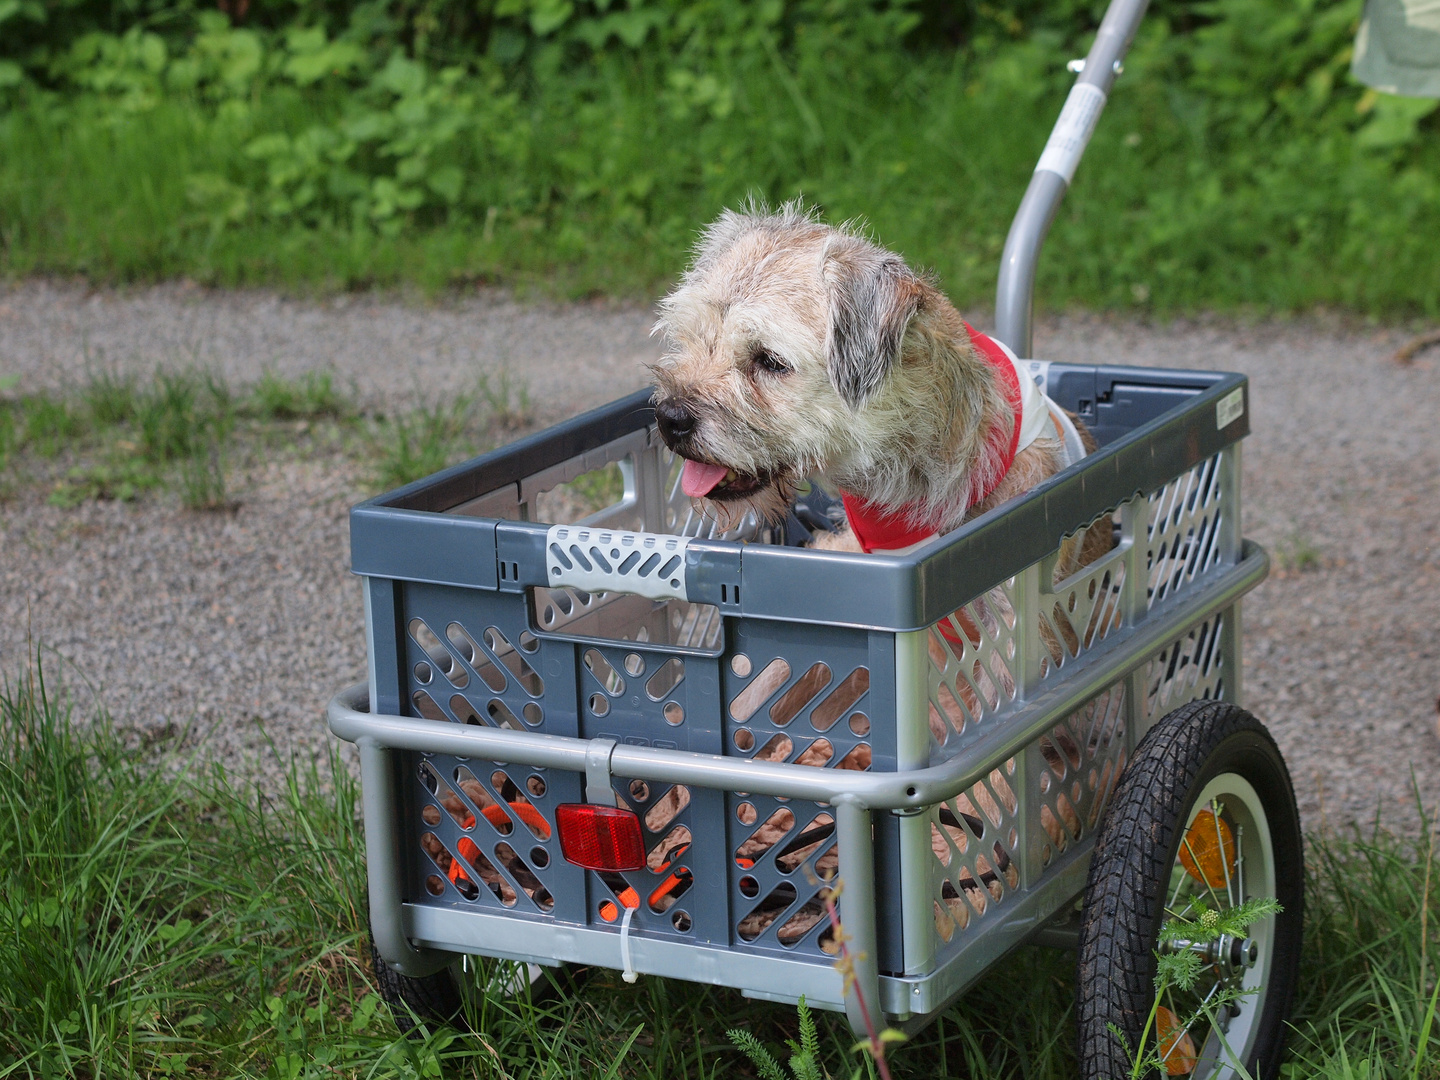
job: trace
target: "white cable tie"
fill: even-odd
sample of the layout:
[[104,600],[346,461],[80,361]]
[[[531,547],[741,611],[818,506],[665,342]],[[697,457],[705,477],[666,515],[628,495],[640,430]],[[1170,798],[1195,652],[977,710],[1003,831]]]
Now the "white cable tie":
[[621,954],[623,970],[622,978],[628,985],[637,982],[638,974],[633,968],[630,949],[629,934],[632,919],[636,909],[625,904],[620,933]]

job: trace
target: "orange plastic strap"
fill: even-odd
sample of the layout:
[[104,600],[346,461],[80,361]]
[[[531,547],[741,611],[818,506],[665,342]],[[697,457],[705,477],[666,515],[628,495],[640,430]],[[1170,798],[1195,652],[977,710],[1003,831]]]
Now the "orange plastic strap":
[[[519,817],[521,821],[542,839],[549,839],[551,832],[551,825],[537,809],[527,802],[510,802],[507,807]],[[482,812],[489,823],[497,828],[501,828],[509,821],[505,810],[497,804],[492,804],[485,807]]]
[[[473,864],[480,854],[479,849],[469,837],[461,837],[457,845],[458,851],[463,858]],[[469,881],[469,877],[463,868],[460,859],[452,859],[447,875],[454,884],[462,880]]]

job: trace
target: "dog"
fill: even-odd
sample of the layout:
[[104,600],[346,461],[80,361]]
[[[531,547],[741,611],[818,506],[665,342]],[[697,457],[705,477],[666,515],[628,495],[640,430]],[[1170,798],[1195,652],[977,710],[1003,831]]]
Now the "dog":
[[817,536],[813,546],[848,551],[905,551],[1026,491],[1096,446],[1078,419],[1050,405],[1001,345],[971,329],[933,281],[849,226],[829,227],[797,202],[771,212],[757,207],[725,212],[700,236],[689,270],[659,305],[664,353],[652,367],[657,425],[665,444],[683,459],[682,488],[726,523],[751,509],[768,522],[782,521],[798,487],[816,476],[843,493],[846,526]]
[[[758,206],[724,213],[702,233],[680,284],[661,301],[657,330],[666,348],[652,368],[657,428],[667,447],[682,459],[681,488],[727,526],[751,510],[770,524],[782,522],[800,485],[814,476],[842,494],[846,522],[834,532],[817,531],[812,546],[854,552],[906,552],[1016,497],[1097,448],[1081,420],[1050,402],[1003,346],[971,328],[933,281],[850,226],[831,227],[794,201],[772,212]],[[1057,565],[1058,579],[1101,556],[1114,543],[1108,519],[1068,541]],[[1016,873],[1006,857],[991,867],[981,856],[976,862],[979,884],[964,870],[958,880],[974,906]],[[941,811],[941,826],[961,852],[969,841],[949,807]],[[1042,638],[1058,664],[1064,645],[1042,620]],[[783,837],[760,830],[748,843],[767,850]],[[937,859],[950,863],[950,847],[935,829],[932,843]],[[966,721],[952,698],[946,719],[957,732]],[[978,814],[962,794],[955,806],[979,828]],[[930,726],[943,743],[945,722],[932,704]],[[965,709],[973,716],[978,702],[961,679]],[[776,915],[759,909],[746,918],[764,924]],[[959,893],[946,903],[963,918]],[[1080,636],[1071,632],[1064,643],[1074,650]],[[1004,596],[992,594],[989,602],[1006,607]],[[955,613],[966,633],[967,612]]]

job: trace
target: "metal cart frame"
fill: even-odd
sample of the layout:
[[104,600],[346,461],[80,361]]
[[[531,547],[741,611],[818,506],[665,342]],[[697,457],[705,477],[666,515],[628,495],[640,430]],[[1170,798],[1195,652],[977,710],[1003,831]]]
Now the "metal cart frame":
[[[1028,362],[1030,373],[1054,399],[1086,418],[1103,449],[1030,492],[907,555],[851,555],[767,544],[754,521],[721,535],[677,491],[676,464],[657,436],[647,390],[361,505],[352,512],[352,569],[364,578],[369,679],[330,702],[330,729],[360,748],[372,932],[380,956],[401,975],[422,977],[469,953],[542,964],[574,962],[736,987],[753,997],[845,1010],[856,1032],[864,1031],[855,990],[899,1025],[917,1027],[961,993],[996,959],[1065,916],[1083,889],[1096,827],[1132,748],[1165,711],[1200,696],[1240,701],[1240,598],[1266,576],[1268,556],[1239,533],[1239,442],[1248,432],[1248,382],[1239,374]],[[528,782],[533,814],[552,822],[556,803],[578,800],[645,810],[663,788],[685,789],[687,806],[646,840],[685,824],[693,882],[682,927],[654,903],[621,929],[599,914],[624,885],[563,863],[548,825],[531,838],[502,805]],[[999,337],[1028,357],[1034,269],[1040,246],[1146,4],[1115,0],[1022,203],[1006,246],[998,296]],[[620,467],[625,492],[614,505],[574,525],[533,521],[543,492],[610,465]],[[850,994],[821,938],[814,864],[832,850],[845,886],[838,906],[857,958]],[[495,885],[466,898],[447,886],[416,840],[421,832],[453,853],[462,836],[483,836]],[[756,821],[785,821],[796,838],[807,815],[818,841],[785,868],[769,848],[745,867],[733,855]],[[460,774],[490,791],[508,832],[440,814],[440,787],[456,800]],[[1064,578],[1056,570],[1062,544],[1090,525],[1113,523],[1117,542],[1110,554]],[[766,739],[816,748],[820,765],[753,759]],[[759,932],[744,921],[757,894],[790,902]],[[675,664],[685,673],[656,694],[638,691]],[[745,690],[782,661],[785,674],[766,692]],[[835,768],[860,744],[870,756],[868,769]],[[659,873],[653,866],[625,879],[643,896]]]

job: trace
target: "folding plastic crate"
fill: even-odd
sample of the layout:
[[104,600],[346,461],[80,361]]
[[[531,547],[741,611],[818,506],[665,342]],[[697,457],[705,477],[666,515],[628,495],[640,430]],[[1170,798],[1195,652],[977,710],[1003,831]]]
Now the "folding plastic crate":
[[[736,987],[753,997],[850,1010],[821,894],[833,872],[844,882],[838,909],[858,954],[857,986],[896,1023],[932,1015],[1005,952],[1066,912],[1082,889],[1096,826],[1135,743],[1167,711],[1192,698],[1239,699],[1239,598],[1266,574],[1267,557],[1239,535],[1239,440],[1248,433],[1247,382],[1240,374],[1027,362],[1049,396],[1084,418],[1102,449],[1021,497],[906,555],[829,553],[785,544],[786,531],[748,520],[722,535],[679,490],[679,464],[657,437],[647,390],[358,506],[351,514],[353,571],[364,577],[370,680],[331,703],[332,730],[361,746],[372,924],[378,951],[396,972],[421,977],[462,954],[597,965]],[[561,856],[555,808],[583,802],[632,809],[641,820],[646,866],[629,872],[584,871]],[[1095,522],[1112,524],[1114,550],[1069,577],[1056,574],[1061,543]]]

